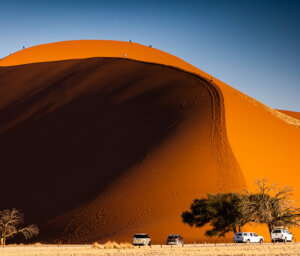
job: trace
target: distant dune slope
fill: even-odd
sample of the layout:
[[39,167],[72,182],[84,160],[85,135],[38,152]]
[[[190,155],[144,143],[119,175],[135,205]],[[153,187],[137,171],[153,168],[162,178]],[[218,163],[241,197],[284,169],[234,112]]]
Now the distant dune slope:
[[[52,238],[60,234],[60,238],[72,242],[80,242],[111,239],[128,240],[128,235],[137,232],[149,232],[156,242],[164,242],[168,233],[182,233],[187,241],[203,240],[203,230],[192,229],[180,223],[180,213],[187,208],[193,198],[202,196],[207,192],[237,190],[247,187],[253,190],[253,180],[268,177],[270,181],[294,187],[299,199],[300,139],[300,120],[272,109],[238,91],[174,56],[140,44],[110,41],[71,41],[38,46],[26,49],[0,60],[0,133],[0,150],[5,178],[21,177],[15,181],[23,194],[17,192],[2,201],[4,206],[18,206],[26,208],[33,220],[42,215],[41,223],[48,221],[43,230]],[[267,228],[258,230],[267,237]],[[34,186],[25,186],[25,181]]]
[[289,111],[283,110],[276,110],[283,113],[296,119],[300,120],[300,112]]

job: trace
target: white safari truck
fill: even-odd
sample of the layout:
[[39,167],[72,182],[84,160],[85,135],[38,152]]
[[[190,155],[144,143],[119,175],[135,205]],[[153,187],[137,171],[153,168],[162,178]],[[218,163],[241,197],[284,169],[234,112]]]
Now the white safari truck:
[[277,229],[273,229],[271,233],[271,241],[274,242],[278,241],[283,242],[287,242],[287,241],[291,242],[293,241],[293,237],[292,232],[291,234],[288,230],[281,228],[275,228]]
[[264,239],[263,237],[253,232],[237,232],[239,233],[235,233],[234,238],[234,242],[237,243],[263,243]]

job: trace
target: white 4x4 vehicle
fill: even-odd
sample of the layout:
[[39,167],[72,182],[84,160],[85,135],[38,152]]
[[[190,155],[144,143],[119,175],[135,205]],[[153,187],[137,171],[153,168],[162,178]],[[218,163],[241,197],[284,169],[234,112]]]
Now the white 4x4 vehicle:
[[263,237],[256,234],[257,233],[249,232],[237,232],[239,233],[235,233],[234,238],[234,242],[239,243],[260,243],[258,242],[262,243],[264,240],[264,238]]
[[143,233],[137,233],[139,234],[135,234],[133,237],[132,243],[134,246],[141,245],[145,246],[146,245],[151,245],[151,238],[147,235],[149,234]]
[[288,230],[282,229],[274,229],[273,231],[272,229],[271,236],[271,241],[274,242],[279,241],[284,242],[288,241],[292,242],[293,241],[293,237],[292,232],[291,234]]

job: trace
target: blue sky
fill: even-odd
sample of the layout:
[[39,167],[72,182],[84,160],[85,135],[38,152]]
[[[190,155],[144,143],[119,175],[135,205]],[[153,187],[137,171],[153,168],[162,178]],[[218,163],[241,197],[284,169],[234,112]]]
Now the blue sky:
[[67,40],[90,39],[102,39],[126,41],[130,40],[157,48],[175,55],[192,64],[243,92],[274,108],[300,111],[300,0],[284,0],[280,1],[272,0],[250,0],[164,1],[117,1],[113,0],[99,1],[86,0],[78,1],[74,0],[46,1],[6,1],[0,0],[0,58],[21,49],[23,45],[27,47],[44,43]]

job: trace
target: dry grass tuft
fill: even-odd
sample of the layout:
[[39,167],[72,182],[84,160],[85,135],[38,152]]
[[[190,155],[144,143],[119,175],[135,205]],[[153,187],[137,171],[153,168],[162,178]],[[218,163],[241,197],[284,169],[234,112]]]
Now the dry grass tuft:
[[120,248],[125,249],[132,249],[135,247],[130,243],[120,243]]
[[135,247],[130,243],[122,243],[118,244],[118,243],[114,241],[110,242],[112,241],[108,241],[108,242],[104,244],[104,249],[132,249]]
[[94,242],[92,246],[92,248],[99,249],[101,248],[101,246],[98,242]]
[[120,249],[120,246],[117,242],[113,241],[114,242],[109,241],[108,242],[104,244],[104,249]]

